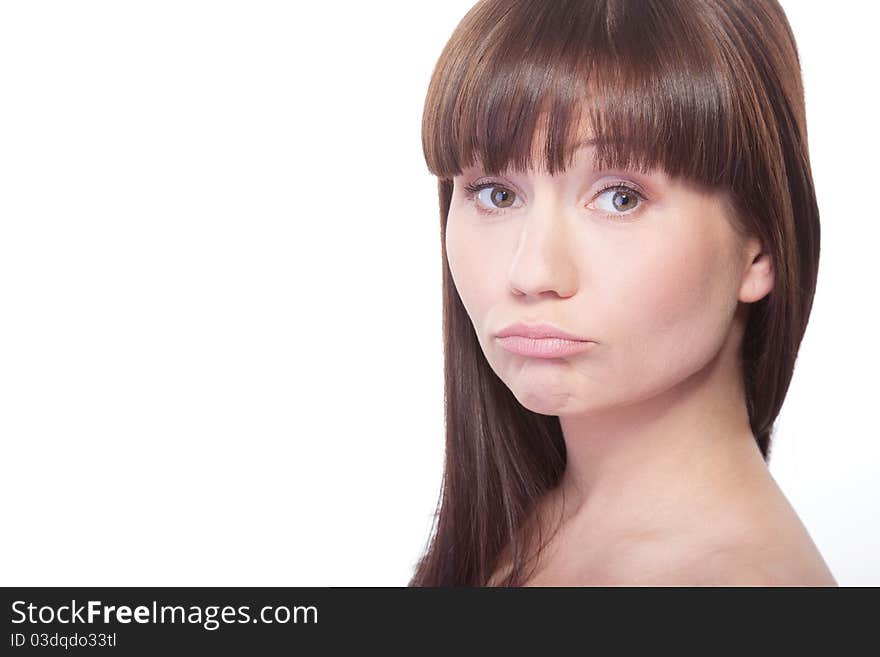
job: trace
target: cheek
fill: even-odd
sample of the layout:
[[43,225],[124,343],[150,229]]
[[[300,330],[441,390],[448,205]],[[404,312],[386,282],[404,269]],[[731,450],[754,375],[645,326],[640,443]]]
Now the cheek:
[[457,221],[450,211],[446,232],[446,255],[451,274],[457,291],[468,314],[473,322],[478,325],[490,306],[492,294],[489,286],[495,277],[490,271],[493,265],[487,255],[492,257],[493,252],[477,232],[468,230],[462,221]]
[[626,343],[626,349],[616,352],[619,357],[637,359],[634,365],[654,367],[668,371],[677,368],[693,368],[713,355],[722,344],[734,310],[729,263],[729,255],[715,235],[690,232],[647,241],[635,257],[611,270],[616,272],[616,282],[605,289],[618,291],[613,297],[606,297],[603,304],[613,317],[615,328]]

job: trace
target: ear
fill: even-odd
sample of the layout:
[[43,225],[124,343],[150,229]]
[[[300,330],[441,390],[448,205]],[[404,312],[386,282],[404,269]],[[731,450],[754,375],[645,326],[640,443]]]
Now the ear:
[[758,301],[768,294],[773,288],[775,279],[773,262],[770,254],[763,250],[760,240],[751,237],[747,242],[745,253],[746,263],[741,282],[738,299],[743,302],[750,303]]

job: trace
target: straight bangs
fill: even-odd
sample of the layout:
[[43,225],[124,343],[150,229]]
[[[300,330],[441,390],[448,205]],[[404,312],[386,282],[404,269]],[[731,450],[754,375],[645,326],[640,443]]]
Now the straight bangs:
[[748,111],[759,99],[747,75],[737,74],[737,46],[715,22],[732,20],[726,13],[701,4],[700,12],[690,8],[691,2],[556,1],[552,2],[480,2],[461,20],[439,60],[427,92],[422,128],[423,149],[429,170],[438,178],[447,180],[476,164],[492,175],[509,171],[538,170],[553,175],[570,167],[577,148],[586,143],[594,146],[593,165],[597,170],[618,169],[644,172],[659,169],[702,186],[747,189],[757,168],[753,162],[755,127],[749,125]]

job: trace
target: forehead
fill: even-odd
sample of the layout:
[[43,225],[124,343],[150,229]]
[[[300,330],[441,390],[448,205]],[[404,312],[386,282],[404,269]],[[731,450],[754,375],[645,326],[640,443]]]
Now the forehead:
[[[587,162],[594,159],[597,141],[594,131],[589,123],[581,119],[577,125],[566,126],[568,139],[566,149],[570,155],[573,164]],[[549,113],[541,113],[531,140],[531,161],[536,172],[546,174],[546,161],[550,146]]]
[[[517,132],[501,132],[493,131],[494,146],[488,147],[485,135],[471,143],[479,144],[468,149],[468,156],[459,164],[465,171],[476,168],[491,174],[535,172],[546,174],[549,160],[557,154],[560,147],[564,150],[569,161],[569,165],[555,166],[557,170],[567,168],[576,161],[580,162],[592,155],[597,143],[589,120],[583,112],[573,117],[569,121],[552,115],[548,109],[544,109],[538,115],[532,127],[531,135],[527,136],[513,128]],[[495,165],[499,166],[498,158],[490,156],[490,152],[486,148],[504,148],[515,145],[503,159],[508,160],[500,170],[491,170],[487,168],[485,158],[495,161]],[[521,162],[523,157],[527,158],[528,162]]]
[[512,165],[500,171],[489,171],[486,167],[479,155],[475,156],[475,162],[469,166],[464,167],[461,173],[456,178],[480,173],[487,174],[512,175],[523,175],[531,177],[537,177],[560,178],[576,174],[580,174],[587,169],[591,170],[595,168],[592,161],[592,155],[595,147],[588,143],[574,145],[571,165],[551,175],[543,164],[542,154],[539,148],[533,149],[532,160],[535,165],[524,170],[514,169]]
[[[545,144],[542,138],[537,136],[533,138],[531,153],[532,167],[521,171],[514,168],[512,163],[508,163],[508,168],[497,172],[489,172],[486,167],[480,154],[475,152],[473,164],[463,168],[461,176],[477,171],[502,174],[525,173],[532,175],[550,176],[546,167]],[[579,137],[569,147],[571,161],[570,165],[557,172],[554,177],[563,176],[575,169],[579,171],[585,168],[595,169],[596,141],[590,137]]]

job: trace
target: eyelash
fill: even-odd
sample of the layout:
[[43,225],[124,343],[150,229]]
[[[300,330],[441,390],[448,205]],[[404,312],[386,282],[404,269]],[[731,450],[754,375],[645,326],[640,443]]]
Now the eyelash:
[[[484,189],[498,187],[511,191],[510,188],[499,182],[495,181],[487,181],[485,182],[465,185],[464,188],[468,193],[466,195],[467,200],[473,203],[479,213],[486,215],[500,215],[505,213],[508,209],[499,209],[485,208],[475,201],[475,196]],[[632,211],[621,213],[617,213],[601,212],[607,217],[616,219],[622,217],[626,217],[636,213],[642,202],[647,200],[645,194],[633,186],[620,182],[616,182],[596,192],[596,197],[608,191],[621,191],[635,195],[639,200],[639,205]]]

